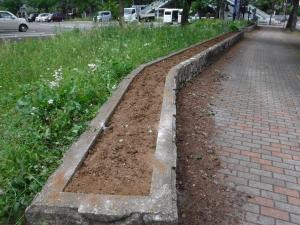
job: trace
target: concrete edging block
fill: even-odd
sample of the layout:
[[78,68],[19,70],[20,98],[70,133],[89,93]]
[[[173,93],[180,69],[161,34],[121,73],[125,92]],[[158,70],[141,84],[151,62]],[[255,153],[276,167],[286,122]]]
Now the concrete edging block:
[[244,32],[240,32],[224,40],[189,59],[172,68],[167,75],[164,90],[163,99],[155,155],[157,162],[153,167],[153,171],[150,196],[132,196],[110,195],[76,193],[64,192],[64,188],[68,183],[75,172],[81,165],[90,148],[93,144],[99,134],[121,100],[135,76],[147,67],[184,51],[197,45],[205,43],[206,41],[192,46],[138,67],[122,80],[117,89],[110,98],[100,109],[98,114],[91,122],[88,128],[70,148],[66,153],[60,166],[49,178],[42,190],[35,198],[32,203],[26,210],[26,217],[29,224],[34,225],[107,225],[111,224],[118,225],[174,225],[178,224],[177,205],[176,182],[176,168],[177,152],[175,140],[176,138],[176,92],[183,83],[191,79],[198,74],[213,61],[219,55],[242,38]]

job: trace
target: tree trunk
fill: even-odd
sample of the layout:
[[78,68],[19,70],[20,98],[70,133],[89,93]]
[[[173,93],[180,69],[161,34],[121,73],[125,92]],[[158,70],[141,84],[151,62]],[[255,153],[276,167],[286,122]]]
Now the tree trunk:
[[289,16],[289,17],[286,28],[288,28],[293,31],[296,27],[297,21],[297,14],[299,6],[299,0],[293,0],[293,8]]
[[123,27],[124,25],[124,0],[119,0],[119,23],[120,27]]
[[270,14],[269,25],[271,25],[272,21],[272,16],[274,12],[275,3],[273,1],[272,3],[272,7],[271,5],[272,9],[272,13]]
[[184,25],[188,24],[189,13],[191,6],[191,0],[184,0],[183,10],[181,20],[181,25]]
[[221,0],[220,5],[220,9],[219,18],[223,20],[225,19],[225,12],[224,14],[225,8],[225,4],[224,0]]

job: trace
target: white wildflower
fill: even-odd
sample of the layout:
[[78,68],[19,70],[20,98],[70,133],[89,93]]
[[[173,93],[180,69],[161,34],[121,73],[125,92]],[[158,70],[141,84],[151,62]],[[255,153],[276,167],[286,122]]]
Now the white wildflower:
[[53,77],[54,77],[56,81],[58,81],[62,80],[63,72],[62,74],[62,69],[60,66],[60,68],[54,71],[54,73]]
[[97,69],[97,65],[93,63],[89,64],[88,63],[88,67],[92,70],[90,71],[95,72]]
[[35,109],[36,111],[36,107],[32,107],[33,112]]
[[53,75],[54,79],[54,80],[49,83],[49,87],[53,89],[54,88],[59,87],[59,84],[60,82],[63,78],[62,68],[60,67],[59,69],[55,70]]
[[115,85],[114,85],[112,86],[112,90],[114,90],[118,87]]
[[54,103],[54,100],[53,99],[49,99],[48,101],[48,105],[49,103],[50,105]]
[[145,47],[150,45],[150,43],[145,43],[144,46]]
[[59,87],[59,83],[55,81],[51,81],[49,84],[49,87],[53,89],[54,88]]

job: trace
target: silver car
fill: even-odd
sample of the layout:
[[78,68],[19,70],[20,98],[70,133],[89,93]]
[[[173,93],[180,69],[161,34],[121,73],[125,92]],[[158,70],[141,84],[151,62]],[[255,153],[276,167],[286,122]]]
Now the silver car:
[[94,21],[97,22],[107,22],[111,20],[112,18],[112,16],[111,11],[101,11],[97,12],[94,18]]
[[1,31],[6,30],[4,31],[11,30],[18,30],[21,32],[25,32],[27,31],[29,27],[26,20],[23,18],[19,18],[17,17],[13,14],[7,11],[0,11],[0,29]]

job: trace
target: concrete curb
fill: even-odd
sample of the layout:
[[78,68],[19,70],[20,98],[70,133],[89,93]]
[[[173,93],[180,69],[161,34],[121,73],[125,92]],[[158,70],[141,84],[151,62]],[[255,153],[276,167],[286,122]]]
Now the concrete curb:
[[[139,67],[127,76],[119,85],[117,89],[111,97],[101,108],[95,119],[92,120],[89,127],[71,147],[66,153],[63,159],[63,163],[49,178],[42,190],[35,198],[32,203],[26,210],[26,217],[29,224],[36,225],[88,225],[92,224],[99,225],[106,225],[110,224],[119,225],[174,225],[178,223],[177,206],[176,181],[176,159],[177,157],[175,139],[176,129],[176,91],[180,85],[198,74],[214,60],[214,58],[222,53],[237,42],[243,37],[244,32],[240,32],[207,49],[190,59],[183,62],[171,69],[166,78],[163,99],[155,156],[159,163],[156,164],[153,171],[150,196],[133,196],[107,195],[76,193],[64,192],[64,189],[77,169],[79,168],[103,127],[113,113],[135,76],[147,67],[195,46],[190,47],[143,65]],[[195,45],[203,44],[203,42]]]

